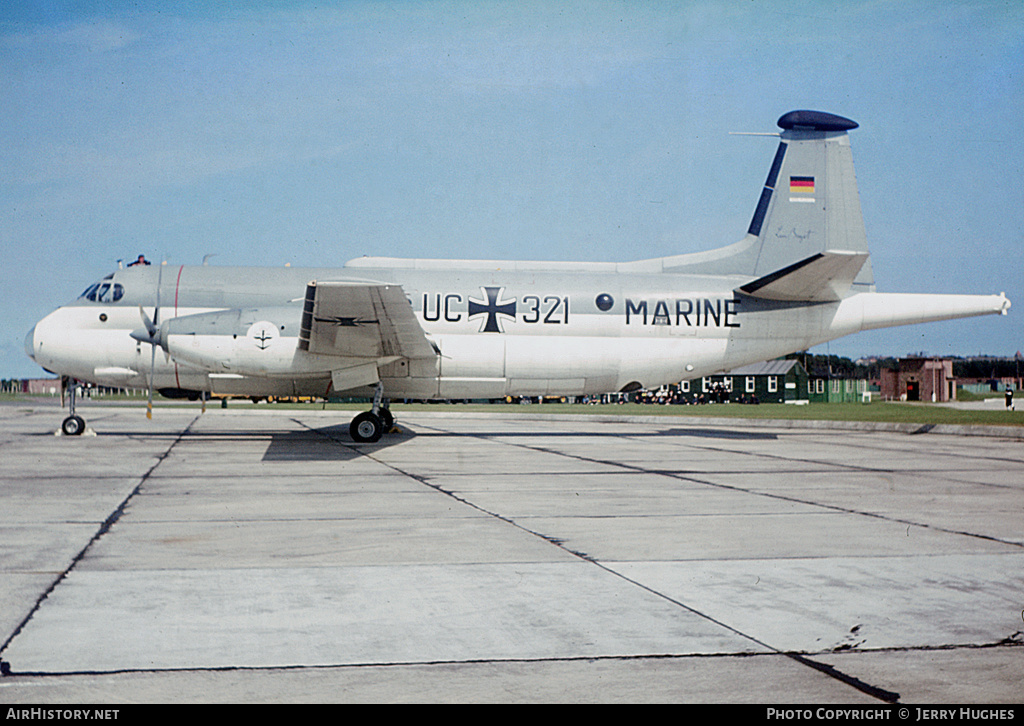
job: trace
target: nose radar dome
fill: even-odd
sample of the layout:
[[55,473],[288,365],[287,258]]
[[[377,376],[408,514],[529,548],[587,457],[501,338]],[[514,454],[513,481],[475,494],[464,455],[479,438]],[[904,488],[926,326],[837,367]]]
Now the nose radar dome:
[[24,341],[25,351],[28,356],[34,360],[34,340],[35,326],[33,326],[28,333]]

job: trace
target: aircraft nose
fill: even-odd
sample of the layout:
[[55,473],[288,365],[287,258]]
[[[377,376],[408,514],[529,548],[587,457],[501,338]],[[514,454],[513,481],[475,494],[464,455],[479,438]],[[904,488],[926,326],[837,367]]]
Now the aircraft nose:
[[35,326],[33,326],[26,336],[24,343],[26,355],[35,361]]

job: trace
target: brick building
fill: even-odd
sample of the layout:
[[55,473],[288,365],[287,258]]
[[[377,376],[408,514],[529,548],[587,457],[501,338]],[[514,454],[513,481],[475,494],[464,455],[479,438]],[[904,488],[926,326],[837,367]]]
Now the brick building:
[[956,400],[956,382],[952,368],[953,363],[951,359],[911,357],[899,359],[897,370],[882,369],[880,382],[881,392],[883,399],[934,402],[946,402]]

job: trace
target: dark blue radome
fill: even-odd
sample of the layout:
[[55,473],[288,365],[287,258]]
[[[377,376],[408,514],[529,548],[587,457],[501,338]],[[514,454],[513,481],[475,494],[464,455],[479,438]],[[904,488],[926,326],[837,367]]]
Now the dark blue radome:
[[824,112],[808,110],[796,110],[783,115],[777,122],[778,126],[787,130],[798,128],[820,131],[846,131],[857,128],[859,124],[847,118]]

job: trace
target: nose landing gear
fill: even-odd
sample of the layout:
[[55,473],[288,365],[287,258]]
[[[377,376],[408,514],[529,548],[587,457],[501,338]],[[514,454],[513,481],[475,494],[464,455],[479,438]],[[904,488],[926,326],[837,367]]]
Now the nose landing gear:
[[64,379],[61,386],[66,385],[69,395],[69,414],[63,421],[61,425],[61,431],[63,435],[74,436],[80,435],[85,431],[86,427],[84,419],[75,413],[76,401],[76,390],[77,388],[75,379]]

